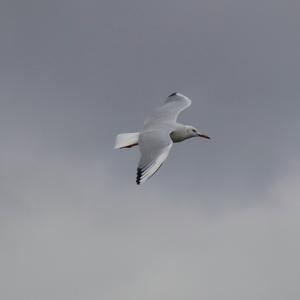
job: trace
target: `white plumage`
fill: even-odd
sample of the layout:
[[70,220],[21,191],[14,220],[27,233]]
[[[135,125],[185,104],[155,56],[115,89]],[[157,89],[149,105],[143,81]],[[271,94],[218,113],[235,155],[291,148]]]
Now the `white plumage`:
[[129,148],[138,145],[141,155],[138,165],[136,182],[139,184],[143,183],[152,176],[153,176],[163,163],[168,155],[173,143],[180,142],[186,139],[197,136],[209,139],[207,135],[201,133],[195,128],[177,123],[177,118],[180,113],[181,112],[191,105],[191,100],[187,97],[179,93],[173,93],[165,100],[164,104],[156,109],[148,115],[144,123],[143,130],[139,133],[131,133],[119,134],[116,139],[115,148]]

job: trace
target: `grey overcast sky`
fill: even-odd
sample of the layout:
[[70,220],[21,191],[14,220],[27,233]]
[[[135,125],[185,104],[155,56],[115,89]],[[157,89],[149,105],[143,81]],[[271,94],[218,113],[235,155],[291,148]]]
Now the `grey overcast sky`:
[[[300,187],[300,119],[300,2],[272,0],[162,0],[158,1],[54,0],[3,0],[0,5],[0,297],[6,300],[95,300],[187,299],[228,300],[300,300],[300,239]],[[176,90],[193,99],[192,107],[180,116],[180,121],[194,126],[212,136],[211,142],[192,139],[174,146],[168,159],[156,176],[140,187],[135,185],[135,170],[139,154],[137,150],[112,151],[115,134],[140,130],[146,113],[163,102],[166,96]]]

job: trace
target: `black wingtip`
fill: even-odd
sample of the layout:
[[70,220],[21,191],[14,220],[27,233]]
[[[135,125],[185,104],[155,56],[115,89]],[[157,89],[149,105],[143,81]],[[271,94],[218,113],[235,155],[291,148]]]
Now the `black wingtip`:
[[178,93],[179,92],[175,92],[171,94],[167,97],[169,97],[176,96]]
[[140,182],[142,175],[142,169],[140,168],[137,169],[137,173],[136,182],[138,186],[140,183]]

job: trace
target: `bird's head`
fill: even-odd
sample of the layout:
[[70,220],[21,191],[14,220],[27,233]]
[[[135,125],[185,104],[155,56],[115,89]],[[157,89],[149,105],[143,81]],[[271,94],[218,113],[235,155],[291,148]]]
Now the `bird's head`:
[[189,138],[194,137],[201,137],[206,139],[210,139],[210,137],[205,134],[202,133],[198,131],[195,127],[191,126],[186,126],[186,133]]

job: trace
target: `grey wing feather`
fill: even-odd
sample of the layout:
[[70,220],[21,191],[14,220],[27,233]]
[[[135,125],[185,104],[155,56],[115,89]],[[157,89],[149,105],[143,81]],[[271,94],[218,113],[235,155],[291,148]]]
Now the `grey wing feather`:
[[176,123],[177,118],[180,113],[184,110],[191,105],[191,100],[187,97],[181,94],[177,93],[173,93],[166,99],[163,105],[159,107],[151,113],[149,114],[144,123],[144,128],[147,129],[153,127],[160,126],[160,124],[165,123]]
[[138,165],[136,182],[139,184],[144,182],[154,174],[160,167],[168,155],[173,143],[169,135],[169,130],[154,130],[152,131],[148,131],[141,133],[138,141],[139,147],[141,153],[141,157]]

